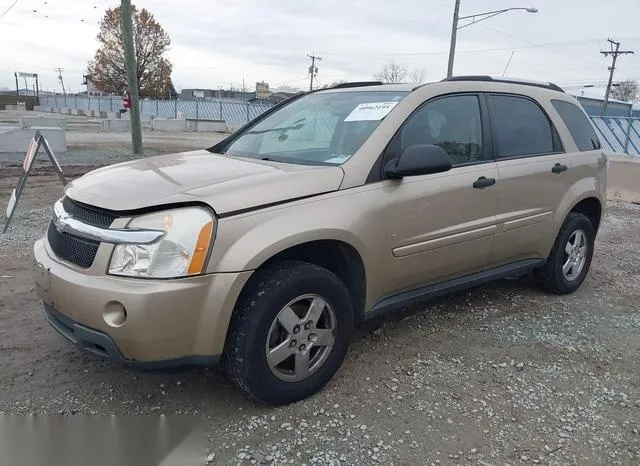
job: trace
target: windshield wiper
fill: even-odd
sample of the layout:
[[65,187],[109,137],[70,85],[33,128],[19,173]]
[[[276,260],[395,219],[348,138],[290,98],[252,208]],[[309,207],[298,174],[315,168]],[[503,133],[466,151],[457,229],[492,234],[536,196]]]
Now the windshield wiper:
[[278,128],[273,128],[266,130],[259,130],[249,131],[244,134],[265,134],[271,132],[279,132],[286,133],[287,131],[300,129],[305,126],[306,118],[301,119],[296,121],[291,125],[286,127]]

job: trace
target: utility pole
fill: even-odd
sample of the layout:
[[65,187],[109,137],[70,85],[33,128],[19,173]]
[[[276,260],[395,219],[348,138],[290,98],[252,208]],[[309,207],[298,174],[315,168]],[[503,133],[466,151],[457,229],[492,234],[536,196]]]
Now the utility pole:
[[311,60],[311,66],[309,67],[310,81],[310,86],[309,91],[313,90],[313,83],[315,75],[317,75],[318,71],[318,69],[315,65],[316,60],[318,61],[322,60],[322,58],[318,56],[311,55],[307,55]]
[[460,0],[456,0],[455,2],[453,18],[450,46],[448,63],[447,74],[448,78],[452,77],[457,35],[457,33],[459,16]]
[[128,85],[131,99],[130,118],[131,124],[132,144],[134,154],[142,154],[143,150],[140,117],[139,91],[138,87],[136,58],[133,40],[132,11],[131,0],[121,0],[121,12],[124,48]]
[[613,76],[618,55],[630,54],[634,54],[634,52],[629,50],[621,51],[619,50],[620,42],[617,42],[611,39],[607,39],[610,44],[611,50],[609,51],[600,51],[606,57],[610,55],[612,56],[612,63],[609,68],[610,74],[605,94],[601,115],[605,116],[607,108],[611,89],[613,81]]
[[54,70],[58,73],[58,78],[61,84],[63,92],[63,96],[64,94],[66,97],[66,92],[63,79],[62,73],[64,70],[64,69],[59,67]]

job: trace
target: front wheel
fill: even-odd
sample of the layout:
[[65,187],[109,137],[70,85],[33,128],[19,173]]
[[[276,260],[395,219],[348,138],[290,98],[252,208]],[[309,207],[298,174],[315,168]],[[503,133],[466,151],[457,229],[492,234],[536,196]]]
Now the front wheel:
[[354,324],[353,310],[349,293],[342,281],[328,270],[306,262],[288,261],[275,264],[257,272],[243,292],[233,315],[225,349],[225,364],[227,372],[236,385],[249,395],[265,403],[276,405],[288,404],[305,398],[319,391],[331,378],[340,366],[346,354]]
[[565,220],[557,236],[553,247],[546,263],[543,267],[535,271],[536,278],[547,291],[557,294],[567,294],[576,290],[583,282],[589,270],[593,254],[595,235],[593,226],[590,221],[585,215],[577,213],[570,213]]

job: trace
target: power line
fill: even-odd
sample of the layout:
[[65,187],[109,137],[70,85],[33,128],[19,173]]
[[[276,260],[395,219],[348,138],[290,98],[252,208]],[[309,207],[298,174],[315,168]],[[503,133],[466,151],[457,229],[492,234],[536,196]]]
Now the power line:
[[[538,48],[557,47],[565,47],[574,45],[578,45],[590,43],[599,43],[604,39],[587,39],[567,41],[561,41],[537,44],[529,42],[513,36],[508,35],[492,28],[486,28],[528,44],[524,46],[494,48],[484,49],[475,49],[457,52],[456,55],[461,54],[466,54],[487,53],[491,52],[519,50]],[[395,52],[371,54],[351,53],[324,53],[325,56],[335,56],[358,57],[366,58],[377,57],[389,57],[414,56],[418,57],[425,56],[430,56],[447,55],[449,51],[438,51],[436,52]]]
[[609,78],[605,94],[604,101],[602,109],[602,115],[605,115],[607,107],[614,74],[616,63],[617,57],[620,55],[630,54],[634,54],[634,51],[628,50],[619,50],[621,43],[608,38],[607,40],[610,44],[610,51],[601,51],[600,53],[606,57],[611,56],[612,58],[612,65],[608,68],[610,72]]
[[12,10],[13,7],[17,4],[18,0],[14,0],[14,1],[4,12],[0,14],[0,19],[1,19]]

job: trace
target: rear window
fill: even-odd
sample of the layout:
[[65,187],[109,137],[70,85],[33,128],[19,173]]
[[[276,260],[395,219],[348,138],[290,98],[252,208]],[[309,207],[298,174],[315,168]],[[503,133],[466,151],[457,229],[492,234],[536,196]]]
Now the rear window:
[[493,112],[493,118],[498,148],[498,154],[500,158],[510,157],[553,153],[555,149],[553,129],[547,117],[537,104],[527,98],[507,95],[491,95],[490,99]]
[[580,151],[596,150],[601,148],[599,140],[590,122],[584,112],[578,107],[572,103],[560,100],[552,100],[552,104],[564,122],[577,146]]

